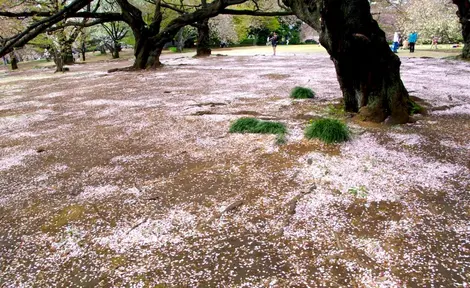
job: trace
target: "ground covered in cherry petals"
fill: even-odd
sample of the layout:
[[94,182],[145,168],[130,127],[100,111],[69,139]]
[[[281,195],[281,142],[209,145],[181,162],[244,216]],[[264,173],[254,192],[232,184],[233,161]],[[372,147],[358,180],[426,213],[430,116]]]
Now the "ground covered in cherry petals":
[[[66,74],[55,74],[48,68],[16,72],[0,71],[0,287],[76,287],[80,286],[185,287],[432,287],[467,287],[470,277],[470,68],[468,63],[439,59],[403,58],[402,75],[406,87],[427,109],[427,115],[415,115],[415,123],[392,127],[362,122],[338,109],[341,96],[333,65],[325,53],[271,56],[222,56],[203,59],[165,55],[162,61],[167,65],[159,71],[106,73],[108,69],[130,65],[129,60],[73,65]],[[329,145],[303,139],[303,132],[310,119],[333,117],[347,122],[353,138],[345,144]],[[230,123],[244,115],[285,123],[289,130],[286,144],[277,144],[275,135],[228,134]],[[314,100],[292,100],[287,97],[294,86],[310,86],[317,94]]]

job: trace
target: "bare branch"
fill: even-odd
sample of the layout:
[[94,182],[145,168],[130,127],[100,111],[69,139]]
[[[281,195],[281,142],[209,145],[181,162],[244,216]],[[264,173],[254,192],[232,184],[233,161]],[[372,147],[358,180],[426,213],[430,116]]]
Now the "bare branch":
[[44,31],[48,28],[66,18],[69,13],[74,13],[78,11],[83,8],[93,0],[76,0],[57,13],[43,20],[33,24],[21,33],[15,36],[9,41],[4,46],[0,51],[0,57],[5,55],[12,51],[14,47],[20,47],[24,45]]
[[225,9],[221,11],[221,14],[240,15],[261,16],[286,16],[293,15],[295,14],[291,11],[265,11],[245,10],[241,10]]
[[67,27],[76,27],[85,28],[94,26],[110,22],[114,22],[116,20],[104,19],[99,19],[94,21],[88,22],[84,21],[80,22],[73,21],[67,22],[62,25],[57,25],[59,26],[52,27],[46,30],[47,32],[51,32],[66,28]]
[[185,11],[180,9],[171,4],[164,2],[160,3],[161,7],[169,9],[181,14],[185,14],[187,12]]

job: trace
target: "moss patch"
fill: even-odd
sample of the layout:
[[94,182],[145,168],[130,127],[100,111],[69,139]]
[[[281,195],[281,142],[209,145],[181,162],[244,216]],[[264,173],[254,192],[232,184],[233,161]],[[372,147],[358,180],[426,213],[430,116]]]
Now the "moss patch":
[[329,104],[327,107],[327,113],[330,115],[334,116],[341,117],[345,116],[346,113],[344,109],[344,105],[343,103],[340,103],[336,104]]
[[309,139],[317,138],[327,143],[336,143],[343,142],[349,140],[349,135],[350,133],[348,127],[343,123],[335,119],[330,119],[326,118],[313,121],[313,123],[306,128],[305,133],[305,137]]
[[229,131],[231,133],[248,133],[271,134],[285,134],[287,131],[285,125],[279,122],[267,121],[262,121],[255,118],[248,117],[244,117],[239,119],[232,124]]
[[294,99],[304,99],[313,98],[315,97],[315,93],[311,89],[298,86],[296,87],[295,87],[291,90],[290,97]]
[[425,110],[421,105],[417,104],[414,100],[410,99],[408,101],[408,111],[410,115],[418,114],[422,114],[426,111]]
[[71,222],[79,220],[84,216],[85,212],[85,207],[78,205],[71,205],[64,208],[56,215],[53,218],[49,223],[42,225],[41,230],[44,232],[58,232],[63,226],[67,225]]

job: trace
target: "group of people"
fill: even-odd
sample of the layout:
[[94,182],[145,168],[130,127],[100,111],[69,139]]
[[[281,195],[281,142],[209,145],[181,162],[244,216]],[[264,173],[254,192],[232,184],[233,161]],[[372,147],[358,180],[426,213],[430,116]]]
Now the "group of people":
[[405,49],[409,48],[410,52],[410,53],[414,53],[415,49],[415,45],[418,39],[418,34],[415,30],[408,35],[408,38],[403,39],[401,36],[399,32],[395,32],[394,35],[392,47],[392,52],[397,53],[399,48],[402,47]]
[[[412,54],[415,50],[415,45],[418,39],[418,34],[415,30],[413,32],[409,34],[408,38],[403,39],[398,31],[394,33],[393,43],[391,48],[394,53],[397,53],[399,48],[401,47],[404,49],[409,49]],[[431,39],[431,45],[430,49],[434,49],[437,50],[438,48],[439,37],[435,36],[434,35]]]

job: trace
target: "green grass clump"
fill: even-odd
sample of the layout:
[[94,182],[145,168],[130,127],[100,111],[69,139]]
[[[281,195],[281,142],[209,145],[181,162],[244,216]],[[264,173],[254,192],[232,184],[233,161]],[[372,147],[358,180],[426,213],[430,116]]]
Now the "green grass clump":
[[312,89],[296,86],[298,87],[294,87],[291,91],[290,97],[296,99],[301,99],[314,98],[315,94]]
[[276,139],[276,144],[279,145],[283,145],[287,143],[287,140],[285,134],[277,134]]
[[174,52],[174,53],[178,52],[177,47],[169,47],[169,51]]
[[337,143],[347,141],[349,138],[349,130],[347,126],[343,123],[338,120],[334,119],[325,118],[325,119],[314,120],[312,124],[308,126],[305,132],[305,137],[309,139],[317,138],[327,143]]
[[418,104],[414,101],[410,99],[408,101],[408,111],[410,115],[418,114],[422,114],[424,112],[424,108]]
[[239,119],[232,124],[229,131],[231,133],[249,133],[272,134],[285,134],[287,130],[284,124],[280,123],[281,122],[262,121],[255,118],[248,117],[244,117]]

